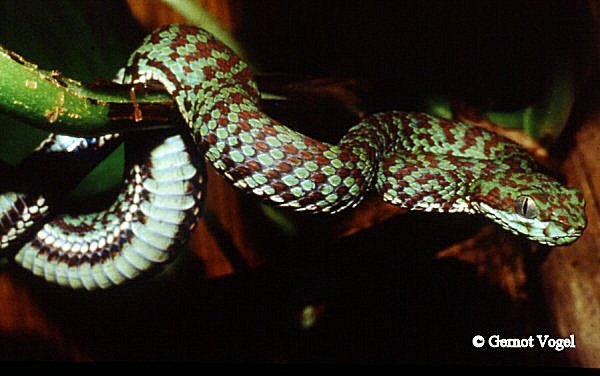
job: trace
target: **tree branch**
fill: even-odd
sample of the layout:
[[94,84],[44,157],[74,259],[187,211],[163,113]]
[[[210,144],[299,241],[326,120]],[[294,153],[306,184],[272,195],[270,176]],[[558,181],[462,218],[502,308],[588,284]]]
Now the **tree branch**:
[[74,136],[97,136],[109,133],[122,132],[167,126],[177,121],[179,116],[175,105],[170,96],[162,91],[144,89],[129,85],[121,85],[110,82],[85,86],[77,81],[61,76],[60,72],[42,70],[15,53],[0,46],[0,111],[46,131]]

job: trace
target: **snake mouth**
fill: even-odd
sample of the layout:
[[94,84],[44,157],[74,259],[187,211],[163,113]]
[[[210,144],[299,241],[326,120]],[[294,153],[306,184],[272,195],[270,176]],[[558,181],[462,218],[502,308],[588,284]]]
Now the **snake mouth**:
[[553,244],[547,243],[545,244],[552,245],[560,246],[564,245],[568,245],[574,242],[580,237],[582,233],[578,232],[571,235],[553,238]]
[[550,221],[543,221],[523,217],[517,214],[498,210],[482,202],[472,203],[475,210],[487,217],[515,235],[524,236],[539,243],[551,246],[563,245],[567,245],[574,242],[582,235],[583,231],[577,228],[570,228],[566,230],[560,225]]
[[[546,224],[541,233],[534,228],[530,234],[525,234],[528,238],[550,246],[559,246],[568,245],[574,242],[582,235],[583,231],[578,229],[572,228],[567,229],[566,232],[562,230],[562,226],[556,224],[552,222],[541,222]],[[562,234],[556,234],[559,230]]]

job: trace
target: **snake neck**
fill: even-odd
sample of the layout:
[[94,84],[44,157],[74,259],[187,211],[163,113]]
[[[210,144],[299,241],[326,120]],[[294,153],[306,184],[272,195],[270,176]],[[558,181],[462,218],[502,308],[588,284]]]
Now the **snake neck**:
[[198,114],[192,126],[196,141],[207,146],[206,158],[221,174],[238,188],[278,206],[293,208],[298,211],[323,212],[335,212],[358,204],[372,181],[376,170],[376,158],[381,152],[373,144],[357,139],[334,145],[317,140],[290,129],[261,111],[254,97],[250,97],[241,87],[225,86],[219,91],[214,93],[210,101],[203,101],[199,106]]
[[206,159],[227,179],[235,186],[276,206],[289,207],[299,211],[324,212],[335,212],[359,203],[374,177],[376,156],[381,154],[376,145],[360,140],[349,141],[336,146],[321,142],[293,130],[270,118],[260,110],[258,89],[246,64],[229,49],[208,33],[195,27],[172,25],[152,33],[130,59],[125,82],[138,82],[159,81],[175,99],[184,119],[191,129],[195,142],[206,150]]

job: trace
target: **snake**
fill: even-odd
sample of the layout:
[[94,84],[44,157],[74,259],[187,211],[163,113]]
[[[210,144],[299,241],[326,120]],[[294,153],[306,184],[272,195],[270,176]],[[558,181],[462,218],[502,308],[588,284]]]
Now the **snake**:
[[332,214],[358,205],[369,192],[373,191],[386,202],[402,208],[432,212],[460,212],[484,216],[512,233],[549,246],[568,245],[580,237],[586,226],[585,201],[582,193],[541,172],[534,159],[516,143],[495,133],[465,122],[457,122],[419,112],[387,111],[366,116],[344,134],[337,144],[322,142],[288,127],[264,113],[260,107],[260,93],[249,67],[241,58],[207,31],[195,26],[167,25],[149,34],[121,71],[121,84],[161,85],[172,97],[183,120],[173,134],[157,136],[150,144],[142,138],[130,140],[127,145],[136,144],[141,156],[130,163],[121,192],[110,207],[91,214],[55,214],[44,196],[5,191],[0,197],[0,236],[2,249],[17,245],[16,262],[49,282],[77,289],[95,290],[120,285],[169,262],[188,239],[201,211],[206,182],[204,162],[210,163],[220,175],[238,189],[264,202],[297,211]]

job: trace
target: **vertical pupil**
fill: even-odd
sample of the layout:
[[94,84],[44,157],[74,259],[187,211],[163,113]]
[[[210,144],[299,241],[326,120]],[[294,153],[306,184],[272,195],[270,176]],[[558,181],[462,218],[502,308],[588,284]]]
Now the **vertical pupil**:
[[517,199],[515,206],[515,211],[521,216],[528,218],[532,218],[536,217],[538,213],[538,209],[534,200],[530,197],[522,196]]
[[528,212],[527,208],[528,208],[529,199],[527,198],[525,198],[522,202],[522,212],[527,218]]

